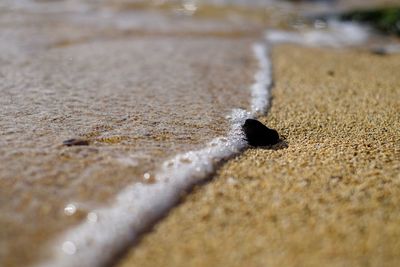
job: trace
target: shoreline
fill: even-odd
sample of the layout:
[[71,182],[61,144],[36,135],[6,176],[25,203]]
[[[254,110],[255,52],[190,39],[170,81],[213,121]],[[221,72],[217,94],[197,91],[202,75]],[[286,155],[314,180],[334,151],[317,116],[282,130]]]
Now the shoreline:
[[[365,163],[375,176],[392,175],[400,168],[391,162],[399,153],[395,137],[398,122],[392,119],[400,110],[394,106],[400,99],[394,88],[399,84],[397,54],[379,57],[360,50],[334,50],[303,48],[290,45],[274,48],[278,80],[273,113],[260,119],[284,135],[285,142],[269,150],[252,148],[240,154],[246,146],[241,129],[244,119],[264,113],[270,101],[271,63],[264,55],[269,53],[267,47],[253,45],[267,25],[280,25],[273,35],[265,34],[264,41],[275,43],[291,41],[299,44],[338,46],[359,44],[368,38],[361,29],[328,24],[323,31],[313,27],[298,32],[274,16],[274,8],[256,9],[246,2],[247,7],[200,5],[190,5],[151,8],[152,2],[143,2],[143,8],[126,10],[118,0],[113,7],[101,2],[88,3],[86,10],[79,4],[43,3],[13,8],[12,2],[1,6],[6,18],[0,22],[4,30],[1,61],[5,63],[1,88],[4,120],[0,125],[3,144],[0,155],[5,168],[0,171],[0,206],[2,233],[0,244],[0,265],[15,266],[31,264],[64,266],[108,264],[113,255],[172,208],[172,218],[168,215],[139,244],[139,252],[145,250],[147,240],[155,237],[157,229],[175,218],[175,213],[189,205],[194,207],[177,219],[177,224],[200,214],[199,221],[192,220],[193,229],[203,229],[192,240],[204,242],[204,259],[196,258],[198,249],[185,244],[175,255],[187,259],[204,263],[217,248],[201,238],[216,229],[210,240],[219,244],[216,238],[226,230],[212,223],[215,215],[232,230],[229,220],[237,220],[240,229],[222,237],[240,245],[247,239],[251,245],[238,250],[237,258],[253,250],[262,251],[269,243],[283,247],[288,255],[295,255],[291,249],[306,250],[313,244],[293,246],[294,239],[282,245],[276,236],[264,237],[264,243],[247,232],[246,224],[254,214],[245,209],[252,204],[268,215],[266,221],[293,230],[294,235],[302,235],[289,227],[292,217],[281,219],[276,210],[262,209],[270,204],[256,190],[272,193],[266,180],[276,174],[285,181],[283,192],[268,198],[284,212],[298,202],[311,217],[315,208],[303,203],[312,189],[318,194],[316,183],[330,195],[338,185],[355,195],[346,187],[350,182],[359,186]],[[181,206],[174,206],[188,189],[198,184],[215,171],[217,165],[217,179],[194,191]],[[387,208],[387,193],[391,202],[399,203],[385,191],[385,195],[376,197],[380,212],[392,211],[391,220],[396,220],[396,210]],[[245,199],[246,204],[238,205],[239,217],[232,205],[219,199],[229,195]],[[371,183],[385,190],[391,180],[378,183],[376,177],[362,193],[371,197]],[[213,203],[190,203],[214,195],[219,207],[214,211]],[[271,229],[259,225],[249,229],[261,235]],[[291,199],[283,194],[298,186],[297,198]],[[170,240],[172,248],[178,248],[183,228],[177,234],[177,242]],[[280,250],[269,259],[279,262]],[[392,48],[381,47],[381,54],[390,53]],[[307,227],[308,218],[297,215]],[[51,261],[52,251],[56,251],[56,262]],[[317,179],[319,174],[323,176],[327,185]],[[222,180],[226,183],[208,191]],[[68,142],[63,146],[63,140],[77,140],[81,142]],[[180,227],[171,226],[168,235]],[[221,243],[222,248],[230,248],[231,244]],[[341,209],[339,203],[329,210]],[[203,228],[209,221],[211,229]],[[282,236],[285,230],[277,229]],[[371,140],[369,127],[374,135]]]
[[400,69],[400,54],[382,57],[355,50],[333,50],[282,45],[273,49],[274,78],[273,103],[269,115],[260,119],[286,138],[289,147],[277,150],[259,149],[249,149],[223,166],[211,182],[198,188],[149,233],[120,262],[119,267],[146,266],[264,266],[341,266],[345,265],[360,266],[395,266],[399,264],[400,211],[398,207],[400,203],[400,168],[398,160],[400,145],[397,130],[400,126],[396,116],[400,111],[396,104],[400,99],[398,88],[400,78],[395,76],[395,70]]
[[269,105],[269,91],[272,83],[270,70],[271,66],[268,57],[268,49],[265,44],[257,43],[252,46],[255,60],[258,61],[259,68],[254,75],[254,83],[250,86],[251,98],[251,106],[250,111],[234,109],[230,117],[230,130],[227,136],[215,138],[202,149],[179,154],[161,164],[155,175],[151,177],[153,181],[149,184],[136,183],[129,185],[116,195],[115,200],[110,206],[96,209],[91,211],[96,217],[96,221],[85,221],[77,226],[67,230],[67,232],[56,238],[55,242],[51,242],[48,248],[52,248],[50,259],[35,266],[89,266],[101,265],[108,262],[128,244],[133,243],[140,237],[142,232],[151,227],[159,218],[163,218],[168,211],[179,201],[181,194],[187,191],[195,185],[208,178],[215,170],[216,165],[222,161],[235,155],[244,149],[247,145],[242,133],[242,125],[246,119],[266,110]]

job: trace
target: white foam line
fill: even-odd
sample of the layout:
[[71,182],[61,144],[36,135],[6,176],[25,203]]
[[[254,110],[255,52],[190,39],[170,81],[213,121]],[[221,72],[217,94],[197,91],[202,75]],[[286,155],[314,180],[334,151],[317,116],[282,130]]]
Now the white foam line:
[[354,46],[362,44],[368,39],[369,35],[367,29],[357,24],[349,22],[345,22],[329,21],[326,29],[312,30],[301,32],[295,32],[276,30],[267,31],[265,38],[272,43],[293,43],[308,46],[320,46],[333,47]]
[[259,62],[260,67],[255,76],[255,81],[251,88],[252,97],[251,101],[252,105],[251,112],[239,109],[233,110],[231,116],[231,128],[226,138],[219,137],[214,139],[202,149],[177,155],[163,164],[156,176],[157,182],[153,184],[146,184],[136,183],[126,188],[118,194],[112,206],[100,208],[91,212],[87,221],[68,231],[56,241],[53,247],[53,258],[39,266],[46,267],[81,267],[98,266],[110,260],[117,252],[136,239],[142,231],[177,203],[182,192],[188,189],[196,183],[208,177],[215,169],[216,164],[222,160],[232,156],[247,146],[241,127],[246,119],[253,116],[257,113],[265,111],[268,105],[269,90],[271,85],[271,64],[267,56],[267,47],[262,44],[255,44],[253,48],[254,53]]
[[271,62],[269,58],[269,53],[267,45],[257,44],[253,44],[253,50],[255,55],[259,62],[260,67],[255,76],[255,82],[251,88],[251,110],[254,115],[265,113],[269,103],[270,98],[269,94],[270,90],[269,89],[272,85],[272,69]]

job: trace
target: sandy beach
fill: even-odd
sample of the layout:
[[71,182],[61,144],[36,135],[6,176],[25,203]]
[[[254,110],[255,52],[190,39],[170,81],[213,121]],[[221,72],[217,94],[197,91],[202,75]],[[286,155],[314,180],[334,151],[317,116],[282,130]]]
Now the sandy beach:
[[[400,53],[378,55],[370,52],[371,46],[389,43],[389,38],[368,43],[368,32],[353,25],[350,32],[340,23],[333,26],[327,22],[309,23],[298,17],[312,11],[329,10],[329,5],[297,5],[282,1],[267,5],[264,1],[166,1],[117,0],[83,1],[4,0],[0,5],[0,79],[0,266],[104,266],[396,266],[400,265],[400,89]],[[284,141],[270,148],[247,148],[241,128],[242,122],[268,107],[268,113],[258,118],[279,132]],[[355,0],[337,3],[344,8],[380,2]],[[280,43],[283,37],[315,48],[284,44],[269,45],[267,40]],[[275,41],[264,37],[265,30],[275,30]]]
[[398,266],[400,262],[400,196],[400,145],[399,130],[400,96],[399,85],[400,55],[380,56],[357,50],[330,50],[319,48],[307,48],[285,45],[273,49],[274,74],[273,103],[268,115],[260,119],[283,135],[287,145],[281,144],[271,149],[249,149],[241,155],[225,164],[211,182],[197,188],[189,195],[133,249],[118,263],[119,267],[146,266]]

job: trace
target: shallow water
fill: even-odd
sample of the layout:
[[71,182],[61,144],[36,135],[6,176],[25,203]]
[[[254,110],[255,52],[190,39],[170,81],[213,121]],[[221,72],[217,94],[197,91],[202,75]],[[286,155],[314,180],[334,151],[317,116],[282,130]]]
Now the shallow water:
[[[263,1],[238,1],[239,6],[214,1],[199,5],[196,1],[3,1],[0,6],[0,47],[1,79],[0,161],[0,266],[25,266],[51,257],[53,240],[72,227],[83,223],[102,223],[98,208],[111,206],[126,196],[117,193],[139,184],[144,186],[157,184],[157,175],[168,158],[189,165],[199,157],[174,157],[188,151],[202,151],[207,143],[219,136],[227,136],[232,125],[227,117],[234,108],[252,111],[258,107],[265,107],[269,98],[263,91],[252,90],[254,75],[260,70],[259,64],[269,65],[256,54],[267,54],[265,50],[254,54],[253,44],[262,40],[265,27],[290,28],[296,15],[292,6],[287,4],[267,5],[262,10],[259,5],[265,5]],[[61,236],[62,246],[58,249],[63,255],[76,254],[75,244]],[[62,142],[70,138],[82,138],[89,141],[89,146],[63,147]],[[261,66],[262,73],[256,75],[260,79],[269,80],[269,75],[263,77],[269,66]],[[203,178],[213,170],[207,167]],[[135,195],[129,195],[129,200],[135,202]],[[262,87],[268,85],[268,80],[260,83]],[[232,155],[235,145],[226,155]],[[122,214],[113,215],[117,220]]]
[[[130,33],[122,32],[114,16],[103,18],[97,11],[83,18],[81,14],[36,10],[31,8],[4,11],[7,17],[2,22],[1,44],[3,51],[0,59],[2,67],[1,106],[0,190],[1,234],[1,266],[20,266],[36,258],[41,245],[69,227],[85,219],[92,209],[109,202],[126,185],[137,182],[152,183],[152,174],[162,162],[178,153],[199,148],[215,137],[226,134],[230,124],[225,118],[233,108],[249,107],[250,95],[248,86],[252,83],[255,65],[251,47],[252,37],[215,37],[209,30],[209,22],[180,26],[180,19],[170,22],[161,14],[153,16],[166,22],[147,26],[152,29],[124,25],[124,30],[131,29]],[[89,140],[90,146],[69,147],[61,146],[64,140],[76,137]],[[225,32],[226,25],[216,23],[212,30]],[[138,22],[145,23],[141,18],[139,13]]]

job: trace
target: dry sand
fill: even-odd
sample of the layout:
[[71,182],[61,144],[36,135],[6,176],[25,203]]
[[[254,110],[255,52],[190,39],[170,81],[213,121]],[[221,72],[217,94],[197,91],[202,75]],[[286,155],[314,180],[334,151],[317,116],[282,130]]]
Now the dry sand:
[[338,51],[287,46],[281,46],[274,49],[273,56],[275,83],[272,108],[267,116],[260,119],[286,137],[287,147],[282,144],[272,149],[250,149],[240,156],[225,164],[211,182],[197,188],[161,222],[120,262],[119,267],[148,266],[400,266],[400,104],[400,55],[376,56],[360,51]]

